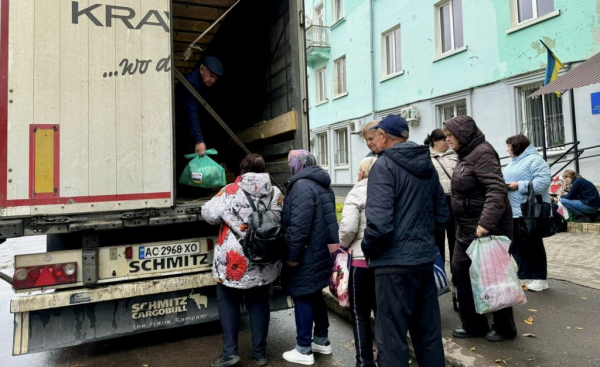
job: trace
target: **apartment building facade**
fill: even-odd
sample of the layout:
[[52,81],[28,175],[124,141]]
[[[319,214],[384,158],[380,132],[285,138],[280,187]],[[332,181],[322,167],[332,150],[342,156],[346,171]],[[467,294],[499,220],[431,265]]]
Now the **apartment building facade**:
[[[592,0],[573,1],[563,0],[490,0],[475,1],[452,0],[430,1],[386,0],[305,0],[307,34],[307,59],[309,78],[309,109],[312,149],[321,165],[329,171],[336,193],[343,196],[356,181],[358,163],[368,152],[360,132],[367,122],[380,119],[391,113],[401,114],[410,122],[410,140],[421,143],[432,130],[442,126],[444,121],[458,114],[471,115],[501,156],[506,156],[505,138],[523,132],[539,147],[546,145],[550,162],[569,149],[574,139],[572,114],[576,121],[580,149],[600,144],[600,114],[595,114],[592,104],[593,94],[600,91],[600,84],[578,89],[574,92],[574,115],[571,111],[570,95],[566,94],[560,98],[553,94],[536,98],[526,97],[543,85],[547,55],[541,39],[569,69],[600,51],[600,7]],[[600,183],[600,158],[592,156],[600,152],[599,148],[581,155],[580,169],[583,176]],[[564,164],[553,166],[553,173]]]

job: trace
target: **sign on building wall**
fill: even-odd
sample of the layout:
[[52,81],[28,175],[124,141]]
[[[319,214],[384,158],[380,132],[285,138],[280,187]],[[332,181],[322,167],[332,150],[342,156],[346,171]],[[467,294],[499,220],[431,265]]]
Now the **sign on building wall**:
[[600,114],[600,92],[595,92],[597,93],[591,93],[591,99],[592,113],[593,115],[597,115]]

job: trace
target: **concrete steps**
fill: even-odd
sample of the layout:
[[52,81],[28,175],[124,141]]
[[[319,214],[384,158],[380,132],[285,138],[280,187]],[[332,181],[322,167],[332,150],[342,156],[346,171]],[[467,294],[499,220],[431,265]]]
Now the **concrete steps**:
[[568,222],[567,232],[576,233],[583,233],[600,235],[600,222],[590,223],[580,223]]

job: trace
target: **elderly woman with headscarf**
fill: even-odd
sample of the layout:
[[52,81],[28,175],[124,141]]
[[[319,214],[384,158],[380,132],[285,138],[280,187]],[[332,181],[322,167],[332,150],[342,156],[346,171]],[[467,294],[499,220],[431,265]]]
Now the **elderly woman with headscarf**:
[[293,176],[287,186],[287,193],[285,197],[282,217],[284,233],[287,246],[286,260],[282,272],[282,278],[285,290],[294,299],[297,335],[295,348],[283,354],[283,358],[289,362],[310,365],[314,364],[313,353],[332,354],[332,349],[328,339],[328,320],[327,309],[322,291],[329,283],[333,265],[327,244],[339,244],[337,219],[335,212],[335,196],[330,186],[331,180],[328,173],[316,164],[316,159],[310,152],[303,150],[294,150],[289,153],[288,162]]

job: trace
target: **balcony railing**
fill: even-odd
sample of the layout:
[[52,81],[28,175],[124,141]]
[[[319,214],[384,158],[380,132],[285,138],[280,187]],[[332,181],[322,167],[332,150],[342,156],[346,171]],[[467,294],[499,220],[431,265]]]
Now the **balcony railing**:
[[329,48],[330,46],[328,37],[329,33],[329,27],[324,26],[312,25],[306,31],[306,41],[307,49],[314,47]]

